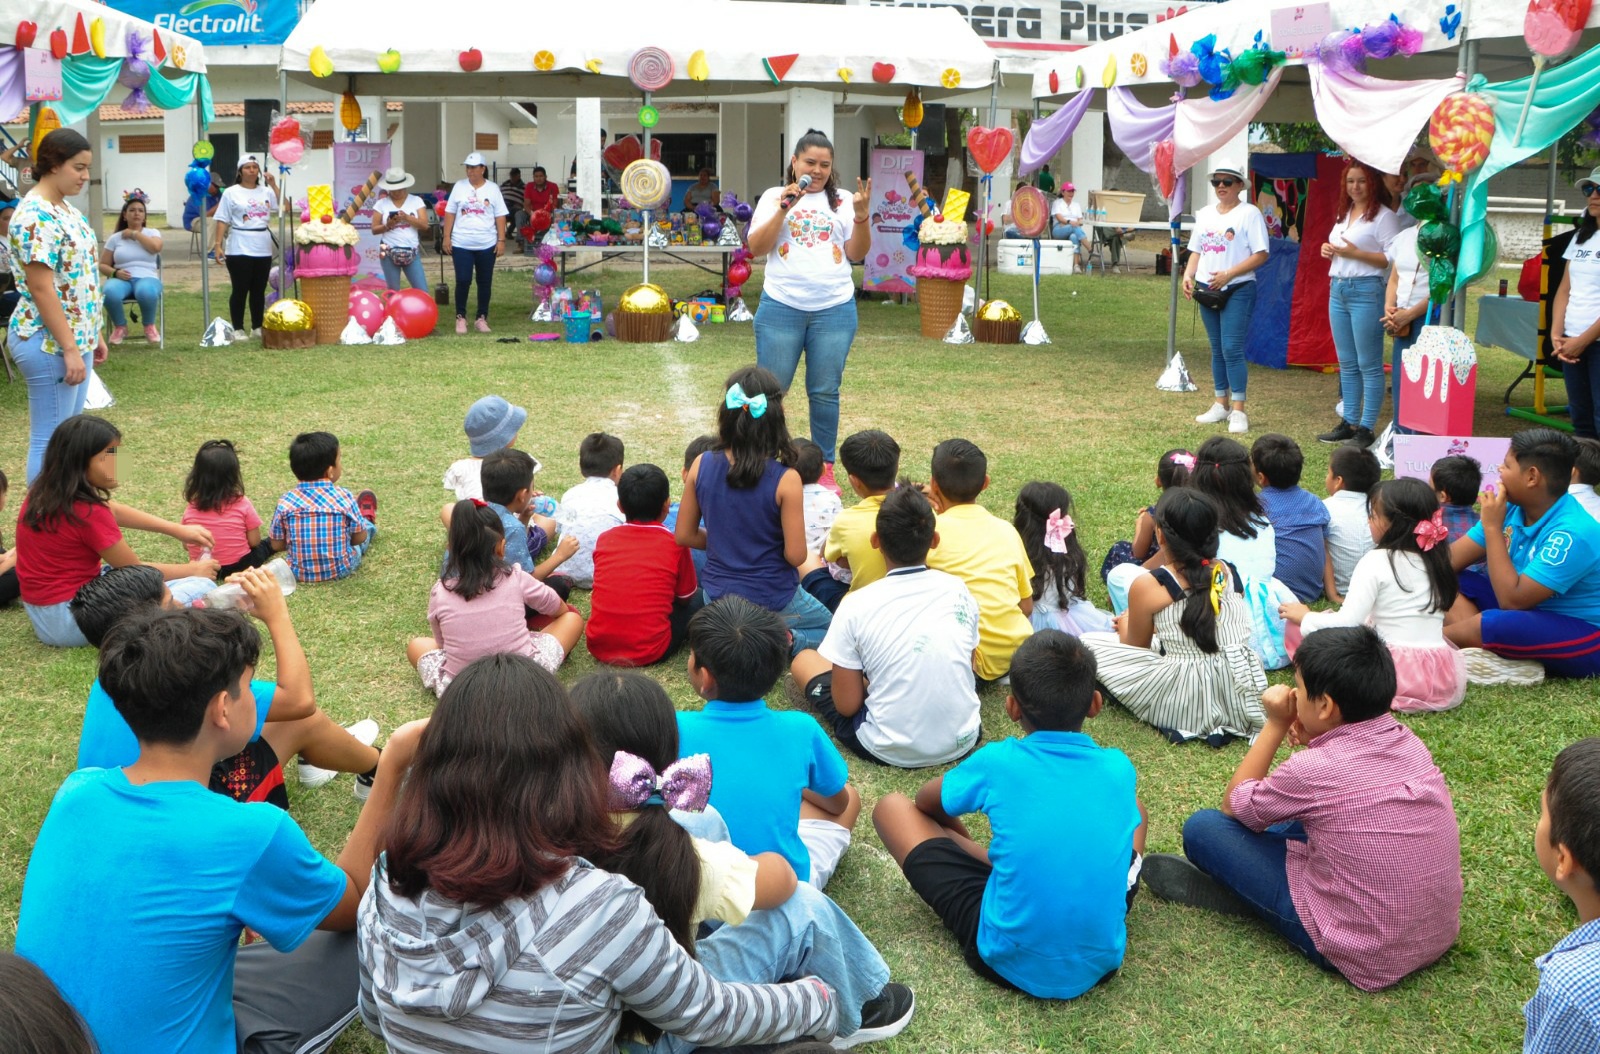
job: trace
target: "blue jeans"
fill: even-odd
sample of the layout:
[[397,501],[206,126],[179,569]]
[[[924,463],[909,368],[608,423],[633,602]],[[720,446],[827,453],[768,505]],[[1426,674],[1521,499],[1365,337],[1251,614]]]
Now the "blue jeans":
[[391,290],[397,291],[401,290],[400,279],[403,272],[410,288],[427,290],[427,278],[419,252],[406,267],[402,269],[392,262],[387,253],[380,258],[380,264],[384,275],[386,286]]
[[1416,434],[1415,430],[1400,425],[1401,383],[1403,369],[1402,358],[1405,351],[1415,343],[1422,325],[1422,319],[1413,322],[1411,336],[1392,338],[1392,351],[1391,368],[1394,430],[1395,434]]
[[1386,280],[1381,275],[1351,278],[1333,278],[1330,283],[1329,320],[1340,369],[1340,386],[1344,407],[1343,416],[1348,423],[1371,429],[1375,426],[1380,412],[1385,388],[1383,310]]
[[40,471],[45,450],[52,434],[62,421],[82,413],[89,388],[88,380],[93,371],[92,349],[82,349],[87,372],[84,382],[71,386],[64,383],[66,368],[64,355],[47,353],[42,349],[47,332],[42,328],[29,338],[11,343],[11,353],[27,385],[30,423],[30,435],[25,475],[26,484],[31,484]]
[[1574,434],[1579,437],[1595,438],[1600,432],[1600,417],[1596,405],[1596,392],[1600,390],[1600,341],[1587,347],[1577,363],[1562,363],[1570,417]]
[[137,302],[143,324],[149,326],[155,325],[158,315],[162,286],[160,279],[147,277],[130,279],[110,278],[103,281],[103,292],[106,312],[113,327],[126,327],[125,301],[131,297]]
[[1298,915],[1291,898],[1286,870],[1287,840],[1305,841],[1305,834],[1298,822],[1275,825],[1258,834],[1218,810],[1210,809],[1194,812],[1183,826],[1183,852],[1194,865],[1244,900],[1264,921],[1320,968],[1335,969],[1318,951]]
[[360,567],[365,554],[370,548],[375,539],[377,532],[376,525],[371,521],[363,518],[366,534],[365,540],[358,544],[353,544],[353,551],[351,561],[351,571],[352,575]]
[[493,247],[480,250],[470,250],[453,245],[452,252],[456,281],[455,290],[455,309],[457,317],[466,317],[467,294],[475,275],[477,283],[477,307],[476,316],[487,319],[496,255]]
[[1054,239],[1071,241],[1075,250],[1080,249],[1085,237],[1085,230],[1080,226],[1065,224],[1052,224],[1052,235]]
[[1245,352],[1245,340],[1257,292],[1257,282],[1253,280],[1239,283],[1222,311],[1215,311],[1201,306],[1199,310],[1210,344],[1215,399],[1225,399],[1231,391],[1233,401],[1245,402],[1248,377],[1248,363]]
[[810,439],[822,448],[825,463],[834,463],[839,421],[839,390],[849,351],[858,326],[856,305],[853,299],[820,311],[800,311],[763,294],[754,319],[758,364],[774,373],[786,392],[792,383],[803,352],[806,357],[806,388],[809,404]]
[[833,615],[824,604],[798,585],[790,602],[780,613],[793,635],[791,655],[797,654],[800,650],[818,648],[825,637]]
[[[847,1036],[859,1030],[861,1006],[881,992],[889,979],[889,970],[878,951],[844,912],[828,896],[802,881],[788,900],[777,908],[754,911],[739,925],[723,925],[696,943],[695,956],[717,980],[732,983],[773,983],[810,976],[819,978],[837,993],[838,1035]],[[677,1037],[663,1035],[651,1049],[654,1054],[687,1054],[697,1047]]]

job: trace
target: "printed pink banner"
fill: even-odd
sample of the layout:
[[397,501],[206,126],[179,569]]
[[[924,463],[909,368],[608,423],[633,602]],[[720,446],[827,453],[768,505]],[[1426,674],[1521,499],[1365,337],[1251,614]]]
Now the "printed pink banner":
[[908,273],[915,262],[916,252],[904,245],[904,235],[918,211],[909,199],[910,189],[905,177],[908,172],[921,183],[924,171],[924,153],[917,150],[895,149],[873,149],[869,165],[872,190],[870,222],[871,228],[871,243],[864,265],[863,288],[869,291],[887,293],[911,293],[915,291],[915,278]]
[[[391,144],[385,143],[356,142],[335,142],[333,146],[334,170],[333,193],[338,211],[349,205],[356,191],[365,186],[373,171],[386,171],[390,165]],[[358,230],[361,261],[356,279],[382,276],[379,254],[380,239],[370,233],[371,207],[376,201],[376,190],[366,201],[351,223]]]
[[1510,440],[1504,437],[1460,437],[1398,434],[1394,438],[1394,469],[1396,477],[1413,478],[1429,481],[1431,468],[1434,462],[1446,456],[1464,455],[1478,462],[1484,475],[1481,491],[1493,492],[1499,488],[1499,468],[1509,448]]

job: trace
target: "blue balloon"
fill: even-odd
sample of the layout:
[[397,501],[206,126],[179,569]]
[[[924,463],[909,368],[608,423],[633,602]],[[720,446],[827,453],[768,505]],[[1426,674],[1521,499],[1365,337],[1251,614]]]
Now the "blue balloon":
[[535,282],[539,285],[547,287],[553,286],[558,277],[556,271],[550,264],[542,263],[535,268],[534,275]]

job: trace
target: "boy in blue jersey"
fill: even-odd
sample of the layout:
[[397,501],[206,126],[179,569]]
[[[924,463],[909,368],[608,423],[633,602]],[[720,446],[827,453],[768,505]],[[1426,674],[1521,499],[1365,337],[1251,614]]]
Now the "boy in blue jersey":
[[[1480,523],[1449,548],[1461,593],[1446,617],[1445,637],[1465,650],[1469,679],[1474,683],[1538,683],[1546,673],[1568,677],[1600,676],[1600,525],[1568,491],[1579,447],[1571,437],[1546,427],[1516,433],[1500,468],[1500,488],[1481,497]],[[1484,574],[1465,570],[1480,561],[1487,562]]]
[[[272,1052],[322,1049],[355,1014],[358,986],[354,924],[404,773],[415,753],[423,722],[396,730],[383,754],[372,793],[336,865],[319,855],[286,812],[264,803],[241,803],[206,789],[212,767],[243,749],[257,727],[256,702],[249,686],[259,655],[260,635],[237,611],[151,609],[127,616],[110,630],[101,646],[99,680],[139,742],[139,758],[124,768],[79,769],[62,784],[36,837],[22,892],[15,951],[40,966],[84,1019],[105,1054],[231,1054],[240,1049]],[[247,928],[266,940],[239,950],[240,935]]]
[[791,636],[781,616],[732,594],[703,607],[690,619],[688,671],[692,686],[706,703],[700,712],[679,712],[680,755],[710,754],[714,776],[710,801],[726,821],[733,844],[748,854],[778,852],[819,890],[826,885],[848,845],[861,805],[858,792],[848,784],[845,759],[809,713],[769,711],[763,699],[787,669]]
[[[1146,830],[1133,765],[1121,751],[1097,746],[1080,728],[1102,708],[1093,655],[1078,639],[1053,629],[1033,634],[1012,656],[1006,714],[1021,725],[1025,736],[991,743],[949,772],[924,784],[914,800],[890,793],[875,807],[872,818],[881,838],[915,890],[956,937],[969,967],[985,978],[1040,998],[1075,999],[1118,970],[1126,948],[1125,916],[1134,896]],[[987,848],[975,842],[960,815],[985,812],[993,835]]]

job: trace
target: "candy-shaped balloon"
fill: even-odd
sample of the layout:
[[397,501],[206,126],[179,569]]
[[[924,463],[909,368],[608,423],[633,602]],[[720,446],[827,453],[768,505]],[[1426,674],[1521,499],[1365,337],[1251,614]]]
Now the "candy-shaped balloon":
[[747,263],[741,261],[730,265],[727,274],[728,284],[741,286],[750,278],[751,270]]
[[1525,16],[1524,37],[1531,51],[1550,59],[1559,58],[1569,53],[1577,46],[1591,12],[1591,0],[1530,0]]
[[986,174],[992,174],[1010,155],[1014,142],[1014,137],[1010,128],[1004,127],[988,128],[976,126],[969,130],[967,138],[969,153],[980,169]]
[[408,339],[418,339],[432,333],[438,321],[438,306],[433,297],[426,290],[406,289],[390,297],[386,306],[388,318],[392,320],[402,335]]
[[1464,175],[1480,167],[1489,153],[1495,130],[1493,107],[1487,99],[1474,93],[1457,93],[1446,97],[1436,108],[1429,122],[1429,143],[1436,156],[1451,171]]
[[660,91],[671,83],[675,72],[674,63],[670,54],[658,47],[643,47],[634,52],[629,63],[629,78],[640,91],[651,92]]
[[534,269],[534,280],[539,286],[548,287],[554,285],[558,276],[555,268],[547,263],[541,263]]
[[376,333],[386,317],[385,306],[380,298],[373,293],[365,290],[355,289],[349,294],[348,317],[356,321],[369,337]]
[[1049,216],[1049,204],[1043,192],[1035,186],[1025,186],[1017,189],[1011,200],[1010,207],[1013,223],[1024,238],[1039,238],[1045,233]]
[[619,182],[622,193],[636,208],[652,210],[662,207],[670,200],[672,187],[670,171],[661,162],[642,158],[629,163],[623,172]]

